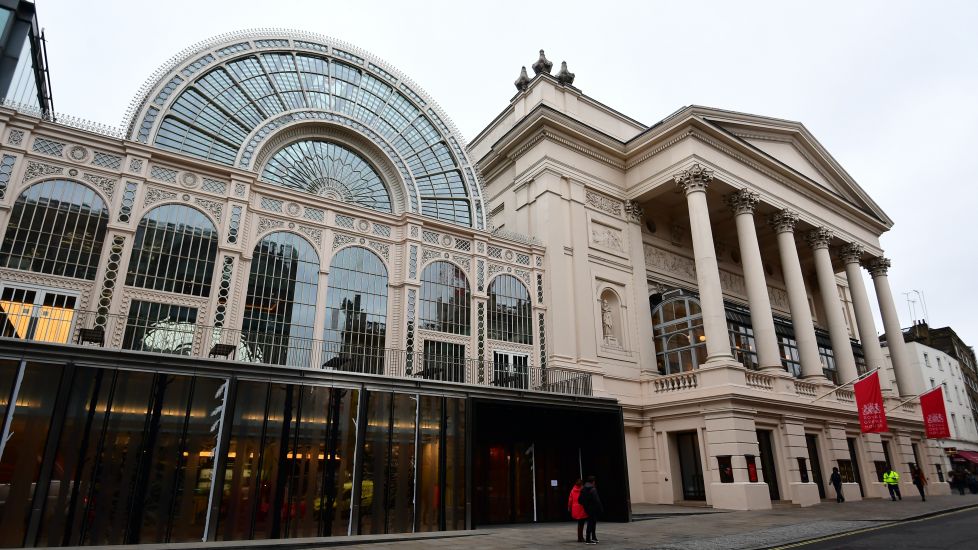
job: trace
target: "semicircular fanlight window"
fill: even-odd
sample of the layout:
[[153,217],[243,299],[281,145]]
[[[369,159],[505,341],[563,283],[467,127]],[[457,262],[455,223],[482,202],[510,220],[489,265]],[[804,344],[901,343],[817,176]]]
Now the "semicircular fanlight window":
[[282,186],[388,213],[392,212],[391,199],[387,188],[372,166],[363,158],[352,150],[332,142],[307,140],[293,143],[276,152],[267,163],[261,175],[262,179]]

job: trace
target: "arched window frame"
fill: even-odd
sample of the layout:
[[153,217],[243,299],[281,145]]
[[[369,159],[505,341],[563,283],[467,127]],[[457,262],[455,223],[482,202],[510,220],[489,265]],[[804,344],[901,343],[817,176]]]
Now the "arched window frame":
[[[313,344],[320,263],[320,257],[313,244],[299,234],[286,231],[275,231],[263,235],[256,244],[253,252],[245,300],[241,339],[248,359],[264,363],[308,367]],[[292,266],[288,266],[283,255],[289,247],[293,253]],[[260,312],[288,312],[277,317],[270,314],[263,316]],[[287,290],[288,295],[283,296],[280,288],[282,284],[290,285]]]
[[[526,285],[515,276],[503,273],[498,275],[491,280],[487,288],[488,302],[488,329],[487,338],[493,340],[532,345],[533,328],[532,319],[532,301]],[[511,306],[503,305],[507,310],[500,311],[499,298],[516,303]]]
[[[5,231],[0,251],[0,266],[46,274],[88,280],[95,280],[108,228],[110,202],[97,190],[83,183],[69,179],[58,178],[36,182],[23,189],[16,199]],[[70,202],[67,210],[60,207],[52,208],[50,204],[59,186],[62,192],[57,198],[62,200],[66,198],[65,188],[70,189],[71,199],[91,200],[93,204],[84,219],[77,215],[76,207],[84,203]],[[39,220],[35,209],[30,220],[25,220],[28,194],[35,190],[41,194],[35,199],[39,204],[42,199],[47,201]],[[29,257],[25,254],[28,246],[34,246],[35,254]],[[82,238],[76,243],[76,232],[82,223]],[[42,255],[38,257],[35,251],[44,242]],[[72,215],[75,220],[74,225],[68,222]]]
[[[471,287],[464,269],[453,263],[443,260],[437,260],[426,265],[422,271],[418,319],[419,329],[467,336],[471,335],[472,315],[472,298]],[[446,290],[456,297],[453,307],[450,297],[448,305],[440,299],[445,296]],[[439,315],[438,310],[443,309],[449,316]],[[455,284],[447,279],[454,279],[454,283],[461,281],[461,285]],[[436,275],[431,275],[436,269],[441,271]],[[441,307],[444,303],[451,310]]]
[[[144,212],[138,223],[127,271],[126,282],[127,286],[194,296],[208,297],[212,283],[220,237],[215,221],[204,212],[191,206],[179,203],[164,203]],[[179,235],[184,249],[198,252],[196,256],[186,258],[194,261],[194,265],[182,270],[193,277],[177,277],[175,272],[179,271],[181,258],[177,256],[177,264],[173,264],[173,254],[164,259],[163,253],[152,248],[153,244],[164,246],[171,237],[172,230],[153,230],[151,243],[147,249],[147,240],[148,223],[145,223],[150,215],[164,209],[178,209],[184,212],[183,221],[206,221],[208,226],[192,227],[189,236],[186,228]],[[195,234],[199,232],[209,232],[209,236]],[[189,243],[184,241],[189,237]]]
[[[387,347],[390,290],[389,267],[378,254],[363,246],[353,245],[338,249],[331,257],[326,295],[323,352],[323,368],[384,375],[387,364],[393,358]],[[372,269],[361,259],[358,270],[348,261],[351,254],[360,254],[362,259],[370,259],[376,269]],[[349,312],[358,307],[363,316],[351,317]],[[348,301],[352,295],[353,303]]]
[[[682,294],[665,299],[652,310],[653,333],[658,369],[661,374],[673,374],[693,370],[706,361],[705,333],[703,327],[703,317],[699,300],[687,294]],[[692,313],[694,305],[696,312]],[[681,304],[681,309],[676,308]]]

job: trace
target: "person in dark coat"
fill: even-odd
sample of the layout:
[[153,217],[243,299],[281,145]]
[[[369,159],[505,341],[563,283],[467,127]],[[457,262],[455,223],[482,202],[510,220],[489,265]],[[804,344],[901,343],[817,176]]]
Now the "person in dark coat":
[[584,528],[588,515],[579,501],[580,494],[584,484],[583,480],[577,479],[569,494],[568,503],[568,510],[572,518],[577,521],[577,532],[578,542],[585,542],[584,533]]
[[599,497],[595,484],[595,476],[588,476],[587,481],[581,490],[579,498],[579,502],[583,507],[587,515],[586,544],[597,544],[598,540],[596,536],[596,522],[597,516],[603,513],[603,506]]
[[922,501],[926,501],[924,486],[928,483],[922,470],[914,465],[911,465],[911,475],[912,483],[916,486],[921,497]]
[[842,481],[840,473],[838,467],[833,467],[832,473],[830,477],[830,483],[834,488],[837,494],[837,503],[841,503],[845,501],[842,490]]

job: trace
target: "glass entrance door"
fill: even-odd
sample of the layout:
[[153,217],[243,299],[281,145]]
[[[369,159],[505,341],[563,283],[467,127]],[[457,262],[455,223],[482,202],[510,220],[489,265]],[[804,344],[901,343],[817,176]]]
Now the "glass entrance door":
[[68,343],[71,336],[77,298],[76,296],[53,291],[12,287],[4,287],[0,293],[0,335],[7,337],[57,343]]
[[772,432],[768,430],[756,430],[759,446],[760,457],[764,481],[768,486],[771,501],[776,501],[780,499],[775,462],[775,458],[773,453],[772,436]]
[[859,487],[861,496],[865,497],[864,489],[862,483],[860,469],[855,446],[855,438],[847,438],[847,443],[855,481]]
[[684,432],[676,435],[681,474],[683,495],[683,500],[705,500],[705,487],[696,432]]

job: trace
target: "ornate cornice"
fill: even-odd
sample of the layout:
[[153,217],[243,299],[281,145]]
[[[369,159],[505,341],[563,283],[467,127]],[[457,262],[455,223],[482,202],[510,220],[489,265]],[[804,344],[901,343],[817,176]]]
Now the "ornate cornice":
[[834,236],[834,233],[826,227],[819,227],[809,231],[806,236],[806,239],[809,245],[813,249],[827,249],[831,240]]
[[788,209],[784,209],[768,217],[768,222],[777,233],[789,232],[793,232],[799,218],[797,213]]
[[726,201],[735,215],[743,215],[741,214],[753,215],[759,202],[759,194],[747,189],[742,189],[728,195],[727,194]]
[[862,264],[869,272],[873,278],[887,276],[888,269],[891,267],[891,261],[883,256],[871,258]]
[[863,247],[857,243],[850,243],[840,248],[838,254],[845,264],[854,263],[859,264],[864,251]]
[[695,191],[705,191],[714,178],[714,171],[704,168],[697,163],[688,169],[673,175],[674,182],[688,194]]

